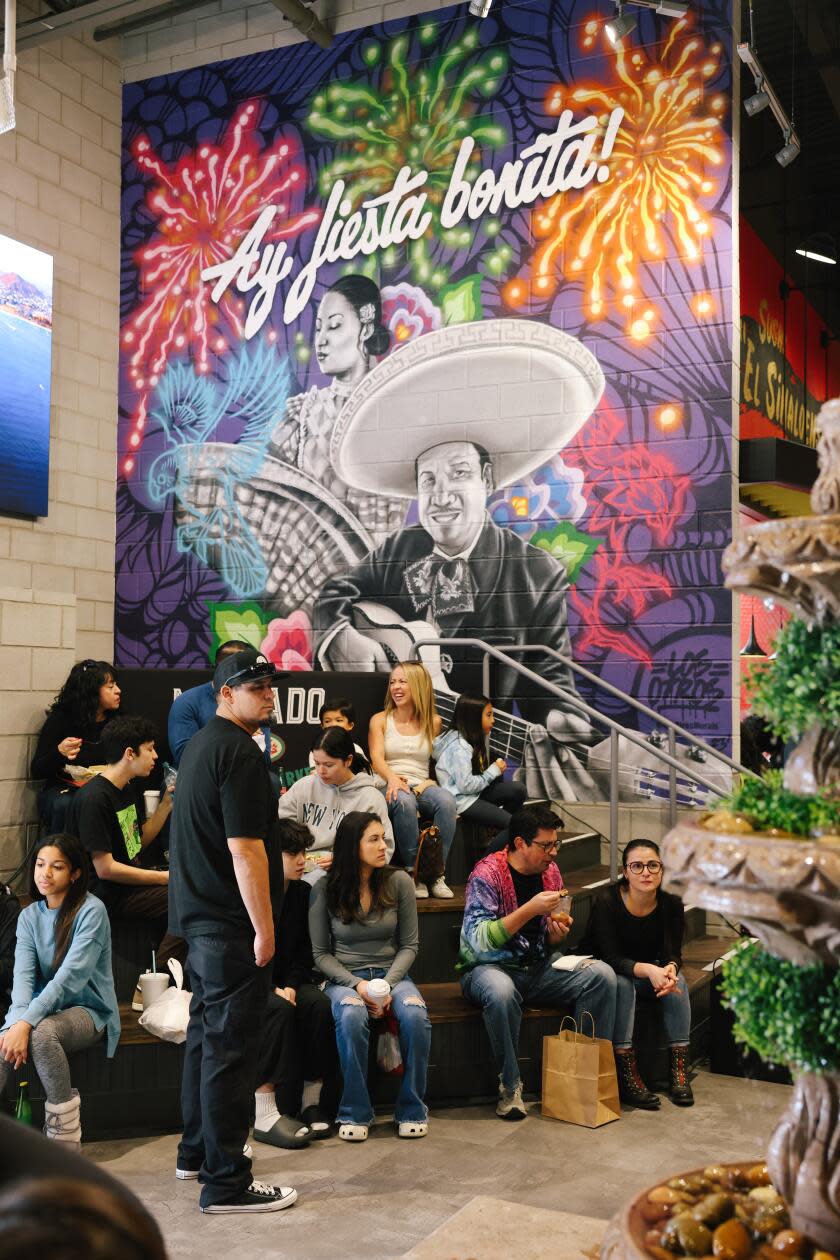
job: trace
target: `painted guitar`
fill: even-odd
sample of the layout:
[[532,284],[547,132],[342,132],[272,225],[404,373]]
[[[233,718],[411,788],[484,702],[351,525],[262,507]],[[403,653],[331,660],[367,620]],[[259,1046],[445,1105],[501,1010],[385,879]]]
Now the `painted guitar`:
[[[354,606],[353,622],[356,629],[384,648],[390,667],[410,658],[414,645],[435,634],[435,627],[423,620],[406,622],[392,609],[372,601],[361,601]],[[620,800],[667,800],[669,792],[669,770],[656,756],[619,736],[619,772]],[[489,739],[491,757],[501,757],[510,763],[524,765],[532,723],[499,709],[494,706],[495,723]],[[431,676],[437,707],[445,727],[450,725],[458,695],[450,688],[446,673],[447,660],[437,644],[420,647],[419,657]],[[592,747],[578,750],[588,761],[588,769],[604,788],[604,799],[608,799],[610,754],[608,738]],[[680,806],[699,806],[716,800],[705,788],[677,774],[677,801]],[[701,753],[703,764],[697,770],[709,781],[719,783],[723,792],[731,790],[731,776],[722,763],[707,760]],[[678,741],[677,756],[696,764],[691,746]],[[661,744],[654,736],[648,736],[653,749]]]

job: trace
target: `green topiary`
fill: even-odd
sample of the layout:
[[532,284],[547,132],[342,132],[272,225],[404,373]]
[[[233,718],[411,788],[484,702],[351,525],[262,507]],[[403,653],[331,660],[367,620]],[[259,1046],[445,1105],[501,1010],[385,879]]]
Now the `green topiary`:
[[840,971],[822,966],[803,967],[775,957],[754,943],[740,949],[722,965],[724,1004],[735,1012],[734,1037],[769,1062],[782,1064],[792,1069],[820,1072],[840,1069]]
[[791,620],[777,635],[774,644],[776,659],[754,669],[749,684],[754,712],[766,719],[774,733],[786,740],[800,737],[814,722],[819,721],[829,727],[840,727],[840,623],[832,621],[820,626],[808,627],[803,621]]
[[827,800],[823,795],[803,797],[784,789],[782,770],[766,771],[761,779],[743,778],[734,792],[722,802],[720,807],[747,817],[757,831],[772,828],[791,832],[800,836],[809,836],[827,831],[840,833],[840,802]]

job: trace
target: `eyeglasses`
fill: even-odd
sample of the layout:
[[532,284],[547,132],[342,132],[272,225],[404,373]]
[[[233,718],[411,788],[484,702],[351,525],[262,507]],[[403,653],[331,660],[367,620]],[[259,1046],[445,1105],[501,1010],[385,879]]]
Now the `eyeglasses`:
[[540,842],[535,840],[531,842],[533,847],[538,847],[546,853],[557,852],[560,846],[560,842],[557,840],[550,842]]
[[633,861],[627,864],[627,870],[631,873],[638,875],[646,870],[652,874],[657,874],[662,870],[663,866],[662,862],[657,860],[652,860],[645,863],[638,861]]

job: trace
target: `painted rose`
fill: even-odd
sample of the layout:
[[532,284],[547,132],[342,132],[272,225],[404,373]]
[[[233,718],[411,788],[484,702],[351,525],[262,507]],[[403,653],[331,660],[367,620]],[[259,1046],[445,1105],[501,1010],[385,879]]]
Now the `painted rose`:
[[310,671],[313,665],[311,623],[305,612],[297,610],[285,618],[276,618],[268,623],[265,637],[260,645],[260,649],[277,668],[289,671]]
[[442,327],[441,313],[421,288],[405,282],[396,285],[386,286],[381,289],[383,322],[390,332],[394,349],[410,339]]

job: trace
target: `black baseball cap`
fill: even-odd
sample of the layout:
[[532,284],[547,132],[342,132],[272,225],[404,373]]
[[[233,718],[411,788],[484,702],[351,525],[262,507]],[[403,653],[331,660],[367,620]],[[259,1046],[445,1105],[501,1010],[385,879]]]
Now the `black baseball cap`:
[[223,685],[236,686],[255,681],[267,680],[277,682],[288,676],[288,671],[278,671],[268,657],[250,647],[227,656],[216,665],[213,677],[214,691],[218,693]]

